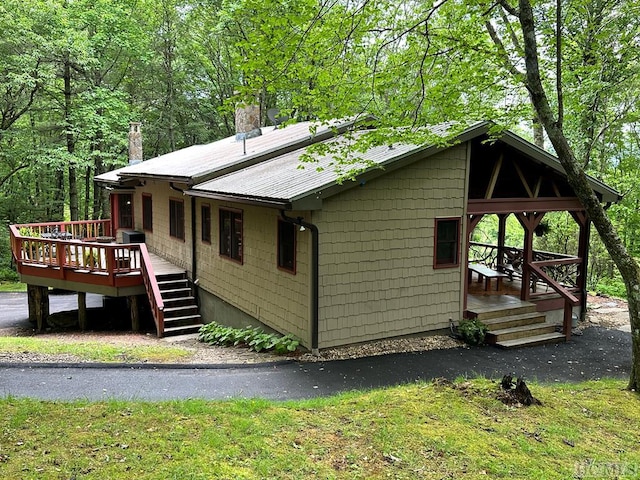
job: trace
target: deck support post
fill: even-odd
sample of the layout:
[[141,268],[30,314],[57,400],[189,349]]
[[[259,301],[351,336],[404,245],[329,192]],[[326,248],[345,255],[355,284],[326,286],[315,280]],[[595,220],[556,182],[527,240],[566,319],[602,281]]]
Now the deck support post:
[[49,300],[48,287],[27,284],[29,319],[31,322],[36,324],[36,330],[38,333],[42,332],[50,311]]
[[78,304],[78,315],[79,327],[81,331],[85,331],[87,324],[87,319],[86,296],[86,292],[78,292],[78,296],[77,300]]
[[130,308],[132,331],[136,332],[140,332],[140,318],[138,302],[138,296],[134,295],[128,297]]

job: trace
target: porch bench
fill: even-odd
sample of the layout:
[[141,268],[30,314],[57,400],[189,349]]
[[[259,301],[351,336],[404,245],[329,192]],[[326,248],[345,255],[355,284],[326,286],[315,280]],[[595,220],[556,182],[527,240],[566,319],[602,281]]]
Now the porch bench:
[[472,280],[472,273],[475,272],[478,277],[478,282],[485,280],[485,291],[490,290],[491,279],[496,278],[496,291],[500,290],[502,283],[502,279],[509,276],[507,274],[499,272],[481,264],[472,263],[468,265],[468,281],[471,282]]

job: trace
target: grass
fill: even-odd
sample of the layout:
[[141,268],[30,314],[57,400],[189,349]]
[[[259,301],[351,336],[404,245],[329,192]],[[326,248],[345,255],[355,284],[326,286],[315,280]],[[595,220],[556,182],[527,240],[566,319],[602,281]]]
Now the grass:
[[27,286],[25,283],[8,281],[0,281],[0,292],[27,292]]
[[202,479],[321,478],[325,479],[504,478],[540,479],[593,478],[635,478],[640,471],[640,450],[637,432],[640,428],[640,402],[637,394],[623,390],[624,382],[611,380],[565,385],[528,385],[544,406],[521,408],[508,407],[495,399],[497,384],[480,379],[451,385],[419,384],[367,392],[356,392],[325,399],[279,403],[261,400],[146,402],[49,402],[11,398],[0,400],[0,474],[1,478],[40,479]]
[[134,362],[167,363],[173,362],[188,358],[193,352],[183,348],[161,345],[157,346],[145,345],[117,345],[100,342],[72,341],[31,337],[0,337],[0,353],[14,353],[65,354],[73,355],[83,360],[99,362]]

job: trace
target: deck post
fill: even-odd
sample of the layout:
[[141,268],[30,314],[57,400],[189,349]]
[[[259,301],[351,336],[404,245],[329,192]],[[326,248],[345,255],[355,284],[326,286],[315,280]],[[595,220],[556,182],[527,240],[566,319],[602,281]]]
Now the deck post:
[[78,315],[79,327],[81,331],[86,331],[87,321],[86,297],[86,292],[78,292]]
[[49,303],[48,287],[27,284],[29,319],[31,322],[36,324],[36,329],[38,333],[42,332],[45,322],[49,315],[50,310]]
[[138,296],[134,295],[128,297],[129,300],[130,310],[131,319],[132,331],[139,332],[140,328],[140,317],[138,303]]

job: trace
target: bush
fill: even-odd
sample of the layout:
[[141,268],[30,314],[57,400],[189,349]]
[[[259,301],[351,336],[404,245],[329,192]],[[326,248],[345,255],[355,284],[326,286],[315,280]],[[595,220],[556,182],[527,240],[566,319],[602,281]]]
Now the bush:
[[484,343],[485,336],[488,329],[486,325],[477,319],[464,319],[459,323],[458,330],[459,334],[463,341],[469,345],[475,346]]
[[620,279],[615,279],[604,278],[597,284],[596,289],[598,293],[617,298],[623,299],[627,298],[626,288],[623,281]]
[[275,334],[267,333],[258,327],[246,327],[242,329],[221,325],[215,322],[210,322],[199,329],[198,340],[212,345],[233,346],[243,345],[257,352],[273,350],[278,354],[283,354],[295,351],[300,342],[291,335],[280,336]]

